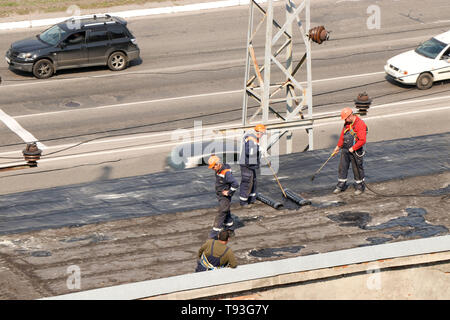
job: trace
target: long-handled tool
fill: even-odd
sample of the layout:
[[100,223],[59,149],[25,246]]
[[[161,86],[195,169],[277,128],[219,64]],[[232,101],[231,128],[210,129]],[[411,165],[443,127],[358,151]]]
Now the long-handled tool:
[[267,161],[267,164],[271,170],[285,198],[290,200],[296,203],[301,206],[307,205],[311,204],[311,201],[304,199],[304,198],[288,189],[284,189],[281,184],[275,172],[271,166],[270,162],[263,153],[266,163]]
[[287,198],[286,194],[276,174],[272,167],[271,168],[270,162],[267,158],[263,152],[263,154],[264,158],[268,166],[271,170],[273,175],[277,182],[285,198]]
[[328,161],[338,153],[338,150],[337,152],[333,152],[330,156],[322,165],[314,174],[311,178],[311,181],[313,181],[315,177],[327,163]]
[[284,189],[279,181],[279,180],[275,172],[271,166],[269,161],[268,160],[264,154],[265,161],[266,159],[267,164],[272,171],[273,175],[275,178],[285,198],[290,200],[296,203],[301,206],[307,205],[311,204],[311,201],[305,199],[299,195],[288,189]]

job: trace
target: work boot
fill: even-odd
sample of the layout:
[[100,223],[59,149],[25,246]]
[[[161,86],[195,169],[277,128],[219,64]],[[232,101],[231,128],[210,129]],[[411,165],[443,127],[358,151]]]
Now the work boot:
[[365,190],[365,189],[364,185],[358,184],[356,184],[355,188],[354,195],[358,195],[362,194]]
[[345,182],[339,182],[336,186],[333,192],[334,194],[338,194],[346,190],[348,186]]
[[356,183],[354,184],[355,192],[354,190],[354,195],[358,195],[362,194],[365,190],[365,186],[364,183]]
[[244,203],[246,204],[241,204],[241,209],[247,209],[247,210],[251,209],[254,205],[254,203]]

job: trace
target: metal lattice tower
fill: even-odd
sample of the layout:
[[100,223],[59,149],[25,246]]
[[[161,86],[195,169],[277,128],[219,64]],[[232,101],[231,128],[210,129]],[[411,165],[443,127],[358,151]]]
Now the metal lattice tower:
[[[250,0],[249,9],[249,22],[248,29],[245,80],[245,90],[242,114],[242,125],[247,126],[256,122],[265,124],[274,123],[269,118],[269,114],[273,114],[284,123],[295,121],[301,119],[310,120],[310,126],[305,127],[309,137],[309,150],[313,150],[312,107],[311,39],[319,44],[329,38],[326,30],[322,27],[310,29],[310,0],[304,0],[297,6],[293,0],[285,0],[285,21],[282,25],[274,19],[274,12],[272,0],[267,0],[266,10],[254,0]],[[300,39],[304,45],[302,58],[294,65],[293,61],[294,47],[294,39]],[[253,114],[249,115],[249,97],[257,101],[259,106]],[[292,134],[288,130],[279,135],[287,134],[287,153],[292,152]],[[264,63],[261,65],[257,58],[255,48],[264,47]],[[283,114],[274,110],[273,104],[285,103],[287,113]],[[296,80],[300,70],[306,68],[306,83]],[[257,44],[262,40],[260,36],[265,21],[265,44]],[[262,15],[261,20],[257,23],[255,17],[258,12]],[[302,110],[307,110],[306,119]],[[303,20],[299,17],[304,14]],[[295,31],[300,31],[296,35]]]

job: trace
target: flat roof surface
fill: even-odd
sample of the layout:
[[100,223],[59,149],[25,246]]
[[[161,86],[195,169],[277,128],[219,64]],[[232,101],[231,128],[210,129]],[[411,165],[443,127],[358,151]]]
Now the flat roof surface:
[[[194,272],[198,250],[207,238],[217,211],[217,200],[214,193],[214,173],[205,166],[178,172],[168,172],[5,195],[0,197],[0,299],[34,299],[130,283],[190,274]],[[448,235],[450,228],[449,206],[450,178],[450,133],[373,143],[368,142],[365,165],[367,183],[377,194],[368,191],[356,198],[351,188],[338,196],[331,193],[337,181],[337,158],[333,158],[312,183],[310,177],[329,156],[330,150],[321,150],[281,156],[278,176],[282,185],[310,200],[313,204],[301,207],[284,198],[272,175],[261,176],[258,182],[262,193],[284,204],[284,209],[276,210],[259,202],[247,209],[240,208],[235,195],[231,210],[236,226],[236,235],[229,242],[240,266],[261,262],[314,255],[342,250]],[[78,290],[67,286],[68,271],[74,266],[80,269],[81,286]],[[239,181],[239,169],[233,166],[235,174]]]
[[258,279],[293,273],[361,263],[394,258],[450,251],[450,236],[445,236],[405,241],[368,247],[362,247],[294,258],[263,262],[241,266],[235,269],[228,268],[216,270],[212,272],[192,273],[184,275],[171,277],[91,290],[53,297],[47,299],[66,300],[78,300],[82,299],[93,300],[123,300],[138,299],[177,292],[235,283],[239,283],[243,281]]

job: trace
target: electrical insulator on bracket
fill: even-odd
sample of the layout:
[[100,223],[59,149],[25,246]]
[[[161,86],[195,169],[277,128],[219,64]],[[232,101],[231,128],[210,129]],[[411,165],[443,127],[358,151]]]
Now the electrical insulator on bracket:
[[361,116],[365,116],[367,113],[370,106],[372,102],[372,98],[371,100],[366,92],[362,92],[364,93],[360,93],[356,99],[354,100],[355,104],[355,106],[358,110]]
[[311,29],[309,31],[308,37],[314,42],[320,44],[325,41],[327,41],[329,38],[329,33],[325,28],[324,26],[319,26]]
[[38,166],[37,165],[37,161],[39,160],[42,153],[42,149],[41,151],[37,146],[35,142],[31,143],[28,143],[26,147],[23,151],[23,155],[26,162],[27,161],[29,166],[34,167]]

